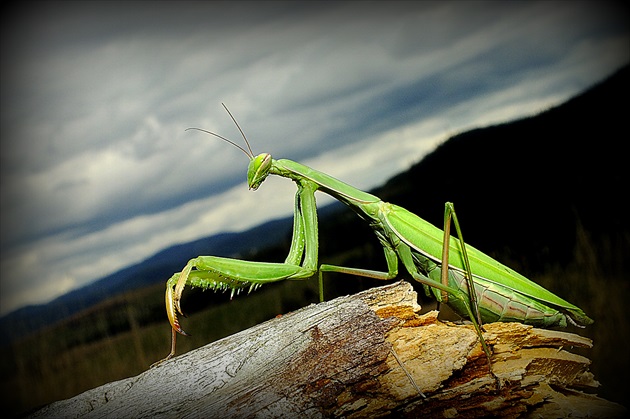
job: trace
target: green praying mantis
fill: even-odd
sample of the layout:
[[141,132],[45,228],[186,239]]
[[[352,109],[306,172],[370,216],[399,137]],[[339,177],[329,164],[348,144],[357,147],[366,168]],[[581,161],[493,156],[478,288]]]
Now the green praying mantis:
[[[178,320],[178,313],[182,314],[180,303],[185,285],[215,290],[230,290],[233,294],[244,289],[253,290],[264,284],[285,280],[304,280],[318,274],[320,297],[323,301],[322,275],[327,271],[386,280],[397,278],[399,260],[410,275],[423,286],[427,295],[433,294],[438,302],[448,304],[454,311],[472,322],[487,358],[491,371],[490,352],[482,333],[484,323],[499,321],[513,321],[540,327],[566,326],[570,324],[584,326],[594,322],[580,308],[568,302],[471,246],[465,244],[453,204],[446,202],[443,231],[402,207],[382,201],[378,197],[355,188],[329,175],[288,159],[275,160],[269,153],[254,155],[245,134],[227,107],[223,105],[244,138],[247,149],[215,133],[197,128],[188,128],[210,134],[235,146],[245,153],[250,161],[247,173],[249,190],[257,190],[270,174],[292,179],[297,185],[294,209],[293,235],[288,255],[283,263],[258,262],[211,256],[200,256],[190,260],[180,273],[174,274],[166,283],[166,310],[172,329],[171,351],[162,362],[174,356],[177,333],[186,335]],[[383,248],[387,268],[387,272],[324,264],[318,265],[318,227],[315,196],[316,190],[325,193],[345,204],[370,225]],[[455,226],[458,238],[451,236],[451,223]]]

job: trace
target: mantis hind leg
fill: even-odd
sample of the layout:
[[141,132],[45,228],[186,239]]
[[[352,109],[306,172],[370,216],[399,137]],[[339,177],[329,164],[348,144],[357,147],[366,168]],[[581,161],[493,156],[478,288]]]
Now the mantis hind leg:
[[[453,204],[450,202],[445,203],[444,228],[444,235],[442,249],[441,272],[441,284],[445,287],[449,287],[448,277],[449,273],[448,263],[449,255],[450,232],[451,222],[454,224],[460,244],[460,249],[464,264],[466,279],[466,283],[468,294],[467,298],[463,293],[457,293],[460,300],[464,303],[468,315],[475,329],[487,359],[490,374],[495,377],[498,386],[500,387],[500,381],[492,370],[491,353],[487,344],[483,336],[483,326],[474,285],[473,275],[460,226]],[[442,302],[448,302],[449,294],[448,290],[442,289]]]
[[[462,236],[461,229],[453,204],[449,202],[445,203],[444,227],[444,231],[441,266],[441,283],[445,286],[449,286],[448,275],[448,269],[450,234],[451,221],[455,226],[460,244],[460,248],[465,267],[466,276],[466,281],[470,303],[472,311],[471,316],[471,321],[476,320],[480,328],[482,328],[482,321],[479,311],[477,299],[474,287],[472,269],[471,269],[465,243]],[[448,292],[442,290],[442,298],[443,302],[448,302]]]

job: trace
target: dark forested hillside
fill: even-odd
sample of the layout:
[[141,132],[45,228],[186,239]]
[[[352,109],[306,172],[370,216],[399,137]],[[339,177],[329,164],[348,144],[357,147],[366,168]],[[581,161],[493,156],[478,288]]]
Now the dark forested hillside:
[[[630,254],[627,188],[628,175],[625,150],[628,142],[627,110],[623,104],[628,91],[628,68],[624,68],[606,81],[562,105],[525,119],[462,133],[450,139],[407,171],[398,175],[373,192],[384,200],[401,205],[438,226],[442,226],[445,201],[454,202],[461,222],[466,241],[488,253],[497,253],[521,266],[515,267],[531,272],[539,272],[553,264],[565,265],[573,258],[576,233],[585,230],[596,244],[603,240],[614,245],[613,249],[601,249],[600,269],[618,273],[628,268],[626,255]],[[334,246],[348,246],[337,238]],[[331,231],[337,231],[340,227],[335,224]],[[326,240],[322,232],[322,247]]]
[[[424,208],[439,219],[442,215],[440,205],[447,200],[455,202],[469,240],[486,249],[508,248],[513,257],[527,259],[528,269],[542,269],[545,264],[558,262],[565,263],[571,258],[578,223],[595,238],[605,235],[619,238],[629,232],[628,201],[625,197],[628,177],[626,166],[627,127],[627,109],[622,105],[628,92],[628,67],[604,83],[560,106],[530,118],[464,133],[451,139],[413,168],[391,180],[382,189],[381,194],[410,208]],[[618,269],[618,266],[602,263],[601,269]]]

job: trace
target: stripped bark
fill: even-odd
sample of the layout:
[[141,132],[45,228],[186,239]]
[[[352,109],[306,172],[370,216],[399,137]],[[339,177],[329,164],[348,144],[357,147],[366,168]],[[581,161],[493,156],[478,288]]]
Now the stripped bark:
[[472,326],[443,322],[437,319],[437,311],[420,315],[415,293],[409,283],[400,282],[311,306],[261,324],[168,361],[137,376],[104,385],[67,400],[54,403],[35,413],[32,417],[128,417],[313,418],[336,417],[358,418],[394,415],[398,417],[599,417],[624,417],[628,412],[621,406],[591,395],[599,384],[588,370],[590,361],[563,348],[592,347],[591,341],[578,335],[534,328],[517,323],[486,324],[484,336],[492,351],[493,375],[489,374],[487,360]]

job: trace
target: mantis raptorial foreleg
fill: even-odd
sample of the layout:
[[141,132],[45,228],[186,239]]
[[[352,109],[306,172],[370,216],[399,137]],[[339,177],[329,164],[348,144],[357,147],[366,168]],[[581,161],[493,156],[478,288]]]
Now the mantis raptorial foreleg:
[[210,256],[200,256],[189,261],[180,273],[176,273],[167,281],[166,298],[167,315],[173,329],[171,350],[167,357],[151,366],[158,365],[174,356],[175,352],[177,333],[188,335],[179,324],[178,314],[183,314],[180,303],[183,290],[186,285],[207,289],[220,290],[230,290],[233,294],[243,289],[253,290],[264,284],[289,279],[304,279],[313,276],[316,270],[318,247],[316,207],[314,193],[317,187],[309,182],[298,182],[298,190],[295,198],[293,236],[291,247],[284,263],[276,263],[245,261],[236,259]]

